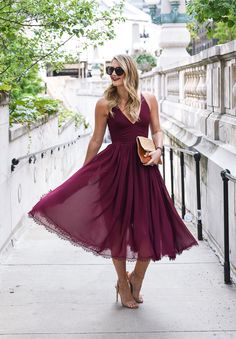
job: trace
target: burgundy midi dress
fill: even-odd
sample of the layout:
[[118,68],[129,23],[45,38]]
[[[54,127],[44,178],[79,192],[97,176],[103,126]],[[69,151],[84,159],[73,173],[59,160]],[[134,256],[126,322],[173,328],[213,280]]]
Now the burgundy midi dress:
[[107,147],[60,185],[43,196],[27,214],[37,223],[44,226],[50,231],[55,233],[62,238],[70,241],[73,245],[77,245],[94,254],[108,258],[125,259],[132,261],[137,259],[144,260],[150,259],[154,261],[160,260],[164,256],[168,256],[170,260],[176,259],[176,255],[198,243],[186,226],[179,215],[173,204],[157,166],[144,166],[140,161],[137,153],[136,142],[136,136],[148,136],[148,130],[150,122],[150,109],[143,95],[142,100],[139,120],[133,124],[118,107],[113,108],[114,115],[109,115],[107,122],[112,142]]

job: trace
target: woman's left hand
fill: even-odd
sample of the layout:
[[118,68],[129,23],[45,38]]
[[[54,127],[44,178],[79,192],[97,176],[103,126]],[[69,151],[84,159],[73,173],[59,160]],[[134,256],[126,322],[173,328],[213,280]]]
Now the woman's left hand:
[[145,164],[143,165],[148,166],[151,165],[149,166],[157,165],[161,156],[162,153],[160,149],[157,149],[157,150],[151,152],[147,152],[146,155],[147,156],[151,156],[151,159]]

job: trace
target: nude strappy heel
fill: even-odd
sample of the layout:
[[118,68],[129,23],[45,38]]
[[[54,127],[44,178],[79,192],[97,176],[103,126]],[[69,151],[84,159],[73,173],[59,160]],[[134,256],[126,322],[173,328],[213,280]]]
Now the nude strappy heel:
[[133,294],[134,288],[132,282],[131,284],[131,279],[132,273],[129,273],[127,270],[126,275],[127,273],[127,277],[129,281],[131,292],[134,299],[137,303],[143,303],[143,300],[142,295],[139,295],[139,298],[136,298]]
[[120,298],[122,306],[125,307],[133,309],[135,308],[135,309],[139,307],[137,304],[135,304],[132,306],[128,304],[128,303],[133,302],[131,301],[127,303],[124,303],[123,302],[121,298],[121,296],[119,290],[119,282],[117,279],[117,284],[115,285],[116,291],[116,302],[118,302],[118,293],[120,296]]

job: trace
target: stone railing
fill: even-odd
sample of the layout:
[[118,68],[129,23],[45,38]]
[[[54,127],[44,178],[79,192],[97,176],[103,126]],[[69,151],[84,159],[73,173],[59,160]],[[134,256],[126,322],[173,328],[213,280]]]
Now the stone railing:
[[[142,91],[148,90],[157,96],[159,103],[160,118],[162,127],[165,133],[165,143],[186,148],[193,147],[202,154],[201,165],[202,218],[204,234],[221,258],[224,246],[223,235],[223,222],[222,187],[220,173],[222,169],[228,168],[232,174],[236,176],[236,40],[226,44],[215,46],[196,55],[183,60],[166,68],[157,68],[150,72],[141,76]],[[230,248],[232,268],[236,272],[236,193],[236,184],[230,183],[229,196],[230,206],[229,210],[230,226]],[[195,217],[196,203],[193,198],[194,164],[192,157],[186,157],[185,164],[186,199],[188,211]],[[176,153],[175,184],[176,190],[175,194],[180,200],[179,179],[180,175],[178,167],[178,153]]]
[[[142,89],[150,91],[157,94],[161,107],[167,107],[168,103],[173,102],[179,103],[175,108],[179,111],[181,105],[181,113],[177,120],[182,122],[187,127],[194,128],[212,140],[218,140],[235,147],[236,143],[236,137],[234,131],[234,118],[236,114],[236,41],[231,42],[223,45],[215,46],[183,61],[166,69],[157,69],[142,76]],[[161,109],[162,113],[168,115],[168,111]],[[194,116],[190,117],[188,113],[194,111]]]

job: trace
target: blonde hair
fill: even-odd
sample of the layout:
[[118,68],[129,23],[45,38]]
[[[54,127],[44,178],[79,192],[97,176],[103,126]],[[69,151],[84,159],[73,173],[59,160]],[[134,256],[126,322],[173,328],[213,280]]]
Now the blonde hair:
[[[125,72],[124,82],[124,86],[128,93],[128,100],[125,108],[127,113],[132,119],[132,120],[137,121],[139,117],[139,112],[140,108],[141,100],[138,94],[139,84],[139,78],[136,64],[134,60],[130,56],[120,54],[122,55],[117,55],[113,57],[112,61],[116,60]],[[116,86],[111,85],[104,91],[104,96],[108,103],[109,112],[113,115],[112,109],[118,105],[119,101],[119,97]]]

